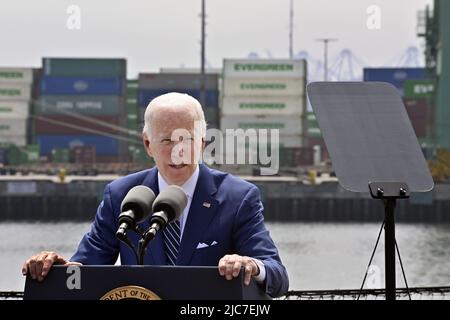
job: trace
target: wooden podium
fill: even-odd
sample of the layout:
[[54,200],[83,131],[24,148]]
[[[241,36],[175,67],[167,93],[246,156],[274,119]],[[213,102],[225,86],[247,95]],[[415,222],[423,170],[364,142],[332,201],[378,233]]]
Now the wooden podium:
[[41,282],[34,280],[28,275],[25,283],[24,300],[111,300],[130,299],[151,300],[158,299],[183,300],[266,300],[271,298],[263,292],[253,279],[248,287],[244,283],[243,271],[241,271],[239,277],[229,281],[219,275],[217,267],[165,266],[53,266],[45,280]]

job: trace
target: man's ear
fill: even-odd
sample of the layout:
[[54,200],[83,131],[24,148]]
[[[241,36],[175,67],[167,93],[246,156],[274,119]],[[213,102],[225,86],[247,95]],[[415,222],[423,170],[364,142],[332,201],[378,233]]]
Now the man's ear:
[[153,155],[152,146],[149,138],[148,138],[146,133],[142,133],[142,136],[144,147],[148,155],[153,158]]
[[202,138],[202,149],[201,147],[202,151],[205,149],[206,143],[205,138]]

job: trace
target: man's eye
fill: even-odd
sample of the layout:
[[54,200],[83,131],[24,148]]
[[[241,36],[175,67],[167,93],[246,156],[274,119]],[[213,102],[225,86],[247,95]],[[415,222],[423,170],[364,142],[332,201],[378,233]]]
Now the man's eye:
[[161,142],[161,144],[167,145],[171,143],[171,139],[163,139],[159,142]]

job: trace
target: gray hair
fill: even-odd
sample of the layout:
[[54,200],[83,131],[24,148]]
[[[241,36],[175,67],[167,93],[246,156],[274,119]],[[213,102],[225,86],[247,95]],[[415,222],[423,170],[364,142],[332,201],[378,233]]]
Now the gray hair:
[[144,117],[145,122],[144,123],[143,133],[146,134],[149,139],[151,139],[151,126],[154,115],[155,106],[189,106],[193,107],[196,114],[196,121],[201,121],[201,137],[204,138],[206,137],[206,126],[207,126],[203,110],[201,105],[198,100],[188,94],[175,92],[171,92],[159,96],[150,101],[146,109]]

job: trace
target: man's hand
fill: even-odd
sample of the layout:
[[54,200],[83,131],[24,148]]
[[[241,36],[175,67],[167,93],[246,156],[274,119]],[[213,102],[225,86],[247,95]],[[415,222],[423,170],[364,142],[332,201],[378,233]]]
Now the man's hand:
[[244,281],[245,285],[249,285],[251,277],[259,275],[259,268],[255,260],[250,257],[246,256],[242,256],[235,254],[231,255],[226,255],[220,259],[218,266],[220,275],[225,276],[226,280],[230,280],[238,276],[242,266],[245,271]]
[[25,276],[27,273],[29,271],[32,278],[41,281],[46,277],[49,271],[53,264],[74,265],[81,265],[80,263],[67,261],[66,259],[54,252],[43,251],[38,254],[33,256],[24,263],[22,269],[22,274]]

